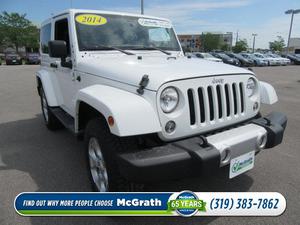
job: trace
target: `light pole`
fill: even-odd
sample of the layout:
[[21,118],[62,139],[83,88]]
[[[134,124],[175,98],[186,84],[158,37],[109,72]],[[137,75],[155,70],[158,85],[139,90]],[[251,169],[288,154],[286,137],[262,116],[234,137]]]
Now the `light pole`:
[[255,42],[257,34],[252,34],[253,38],[253,54],[255,50]]
[[144,12],[144,2],[145,1],[141,0],[141,13],[143,16]]
[[292,30],[294,15],[295,14],[296,14],[300,13],[300,9],[295,9],[297,10],[291,9],[289,10],[288,10],[284,13],[287,14],[292,14],[291,19],[289,33],[287,47],[286,51],[286,55],[287,55],[289,51],[290,39],[291,34]]

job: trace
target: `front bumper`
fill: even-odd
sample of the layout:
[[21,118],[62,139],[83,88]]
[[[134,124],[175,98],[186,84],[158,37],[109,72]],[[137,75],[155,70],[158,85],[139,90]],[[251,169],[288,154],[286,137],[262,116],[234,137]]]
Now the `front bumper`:
[[40,60],[38,59],[27,59],[27,63],[30,64],[39,64],[40,62]]
[[149,182],[179,178],[195,176],[202,174],[210,173],[214,170],[229,164],[231,159],[253,150],[257,152],[264,148],[271,148],[281,143],[287,122],[287,117],[279,112],[274,112],[265,117],[254,119],[241,126],[212,135],[205,137],[194,137],[187,139],[165,144],[165,145],[141,151],[118,153],[117,156],[119,162],[120,172],[123,176],[129,180],[137,182]]
[[8,64],[12,65],[16,65],[21,64],[21,60],[15,59],[7,59],[6,62],[7,65],[10,65]]

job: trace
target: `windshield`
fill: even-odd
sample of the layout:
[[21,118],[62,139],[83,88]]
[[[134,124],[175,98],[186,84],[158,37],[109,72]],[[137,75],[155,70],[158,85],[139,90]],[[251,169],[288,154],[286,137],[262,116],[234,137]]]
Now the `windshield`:
[[135,17],[118,15],[94,14],[76,14],[75,17],[77,34],[79,49],[80,51],[91,50],[109,50],[108,47],[116,47],[127,50],[141,50],[145,49],[152,50],[156,50],[153,48],[158,48],[164,50],[177,51],[181,50],[174,31],[171,26],[170,22],[161,20]]
[[227,60],[232,59],[230,57],[223,53],[219,53],[219,57],[220,56],[225,59],[229,59]]
[[240,54],[245,58],[250,59],[252,57],[250,55],[246,54]]
[[264,56],[259,54],[255,54],[256,57],[261,58],[266,58]]

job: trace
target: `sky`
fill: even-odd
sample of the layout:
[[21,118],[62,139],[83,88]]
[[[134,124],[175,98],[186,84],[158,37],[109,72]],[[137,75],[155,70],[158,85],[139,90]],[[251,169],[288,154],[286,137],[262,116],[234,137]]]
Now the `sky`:
[[[178,34],[183,34],[209,32],[234,32],[234,41],[238,32],[240,39],[246,39],[249,45],[252,46],[252,33],[259,34],[256,38],[256,47],[261,48],[268,48],[269,42],[277,39],[277,36],[281,36],[287,40],[291,16],[283,13],[288,9],[300,9],[300,0],[202,0],[174,0],[170,1],[164,0],[144,0],[145,8],[145,14],[148,15],[162,17],[172,20],[174,27]],[[93,9],[128,12],[140,13],[140,0],[0,0],[0,11],[17,12],[22,14],[26,13],[27,17],[35,24],[39,25],[44,20],[51,16],[52,13],[55,14],[65,9],[71,8],[84,9]],[[300,37],[300,14],[295,15],[293,28],[292,37]]]

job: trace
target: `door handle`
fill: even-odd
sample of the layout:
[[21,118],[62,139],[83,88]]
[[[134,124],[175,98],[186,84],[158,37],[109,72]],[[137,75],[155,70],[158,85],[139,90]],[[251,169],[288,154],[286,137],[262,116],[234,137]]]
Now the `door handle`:
[[50,67],[54,68],[58,68],[58,67],[57,63],[50,63]]

